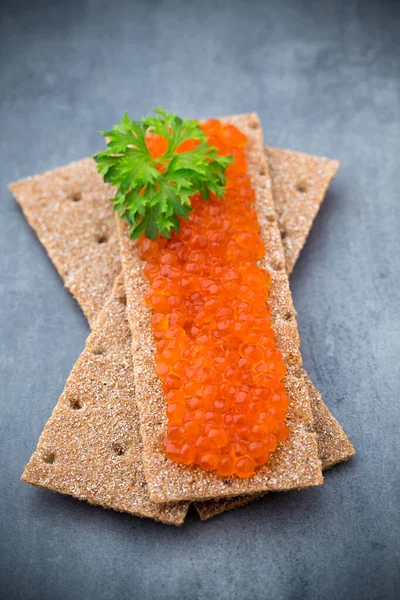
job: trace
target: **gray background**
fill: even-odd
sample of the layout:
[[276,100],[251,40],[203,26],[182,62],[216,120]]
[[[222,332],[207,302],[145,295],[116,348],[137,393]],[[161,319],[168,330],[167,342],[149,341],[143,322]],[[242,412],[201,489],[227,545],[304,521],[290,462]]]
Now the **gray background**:
[[[399,420],[398,397],[400,343],[399,300],[400,3],[386,1],[342,2],[307,1],[255,2],[27,1],[1,2],[0,17],[0,181],[0,297],[0,437],[1,457],[0,594],[5,598],[43,599],[178,598],[208,599],[399,598],[399,557]],[[185,116],[202,117],[258,110],[268,144],[340,158],[341,166],[291,280],[307,369],[357,448],[357,458],[328,472],[323,488],[272,495],[248,507],[201,524],[192,512],[181,529],[89,506],[84,503],[24,485],[18,480],[90,329],[5,186],[8,182],[93,153],[103,145],[97,131],[117,122],[126,108],[137,119],[159,104]]]

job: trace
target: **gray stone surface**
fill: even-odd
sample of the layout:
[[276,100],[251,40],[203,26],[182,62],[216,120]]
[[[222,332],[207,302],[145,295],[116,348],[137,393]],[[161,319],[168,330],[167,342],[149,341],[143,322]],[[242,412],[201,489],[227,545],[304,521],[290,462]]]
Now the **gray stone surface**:
[[[181,2],[177,1],[3,1],[0,6],[0,191],[0,380],[1,410],[0,597],[8,599],[212,599],[390,599],[399,597],[399,379],[400,327],[399,229],[400,81],[400,3],[387,1]],[[138,118],[159,104],[184,115],[201,117],[257,110],[263,121],[266,143],[336,157],[343,163],[291,280],[299,320],[305,364],[329,406],[350,435],[359,453],[354,460],[327,473],[323,488],[269,496],[262,501],[203,524],[192,514],[180,530],[101,509],[24,485],[18,480],[90,330],[78,307],[67,291],[6,188],[8,182],[93,153],[103,144],[96,131],[116,123],[125,109]]]

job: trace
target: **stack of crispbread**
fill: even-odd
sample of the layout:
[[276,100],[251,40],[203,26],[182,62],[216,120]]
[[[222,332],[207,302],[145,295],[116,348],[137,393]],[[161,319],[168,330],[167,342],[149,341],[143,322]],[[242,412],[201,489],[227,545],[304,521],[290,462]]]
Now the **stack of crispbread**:
[[247,503],[269,491],[297,489],[323,483],[321,471],[354,455],[354,449],[341,427],[331,414],[302,367],[296,321],[287,279],[305,242],[315,216],[338,166],[337,161],[262,146],[262,132],[256,115],[244,115],[227,119],[247,135],[249,141],[247,151],[249,172],[256,195],[255,206],[261,226],[261,236],[267,249],[264,265],[272,274],[270,303],[277,346],[281,350],[287,369],[285,384],[290,400],[287,418],[290,435],[279,447],[268,463],[247,480],[221,478],[197,468],[178,465],[165,457],[161,445],[166,425],[166,407],[160,383],[154,373],[153,344],[149,321],[149,311],[141,296],[146,284],[143,278],[141,262],[123,224],[116,227],[110,198],[111,190],[97,173],[94,160],[87,159],[11,184],[10,188],[69,289],[80,304],[93,328],[86,346],[70,374],[64,390],[39,440],[38,445],[23,474],[24,481],[111,508],[176,524],[182,523],[192,500],[202,520]]

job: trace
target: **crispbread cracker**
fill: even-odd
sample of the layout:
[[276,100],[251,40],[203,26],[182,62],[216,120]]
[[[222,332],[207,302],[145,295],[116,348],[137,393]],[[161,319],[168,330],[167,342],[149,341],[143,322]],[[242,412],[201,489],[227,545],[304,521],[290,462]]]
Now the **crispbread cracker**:
[[269,167],[272,185],[272,192],[285,255],[286,271],[290,274],[301,250],[304,246],[312,224],[322,202],[331,181],[335,175],[339,166],[339,162],[325,158],[312,156],[307,154],[274,148],[266,146],[265,151]]
[[[74,294],[92,325],[111,289],[115,274],[119,272],[120,266],[119,248],[115,233],[114,213],[109,199],[110,191],[98,175],[93,159],[84,159],[52,171],[16,182],[10,185],[28,220],[42,242],[68,287]],[[290,200],[294,214],[301,211],[303,204],[309,205],[308,215],[314,214],[313,206],[318,207],[330,179],[329,169],[324,169],[325,159],[305,155],[304,162],[297,153],[268,148],[268,157],[276,155],[272,173],[275,178],[282,172],[278,180],[281,184],[273,185],[275,205],[281,206]],[[324,404],[314,387],[310,384],[315,393],[310,395],[319,447],[321,452],[320,440],[324,441],[324,451],[321,455],[324,466],[324,456],[331,456],[329,465],[345,460],[355,452],[346,435]],[[296,185],[297,181],[313,179],[321,196],[311,195],[311,187],[305,193],[291,195],[288,191]],[[227,507],[228,499],[202,502],[203,510],[208,509],[208,518],[222,511],[221,504]],[[305,167],[303,172],[294,171],[292,179],[286,161],[286,157]],[[305,239],[312,222],[307,223],[306,216],[299,225]],[[291,265],[291,247],[286,244],[285,251],[286,264]],[[234,499],[235,507],[251,500],[255,497],[250,495],[247,500],[242,497]],[[109,234],[108,240],[98,245],[99,236]],[[107,497],[109,486],[104,480],[102,494]],[[118,510],[126,510],[115,500],[112,507]],[[312,172],[316,166],[321,181]]]
[[307,386],[313,413],[313,420],[314,430],[317,436],[318,452],[324,470],[333,466],[339,462],[343,462],[354,456],[355,450],[348,437],[343,431],[341,426],[331,413],[322,400],[321,394],[313,384],[305,370],[303,369],[304,378]]
[[259,264],[271,273],[271,285],[268,303],[271,308],[271,322],[275,333],[276,345],[281,352],[287,371],[284,381],[289,399],[286,421],[290,431],[288,439],[280,444],[267,463],[248,479],[222,478],[213,472],[207,472],[196,466],[180,465],[166,458],[162,444],[166,431],[166,402],[161,383],[155,372],[154,352],[155,346],[152,333],[150,308],[146,305],[143,295],[149,284],[143,272],[144,263],[137,253],[135,244],[129,237],[129,225],[124,221],[118,220],[122,261],[127,301],[127,312],[132,334],[132,348],[135,378],[135,395],[139,411],[143,448],[143,462],[150,498],[156,502],[168,502],[182,500],[196,500],[269,491],[278,491],[320,485],[323,480],[307,387],[303,376],[298,331],[285,266],[285,260],[272,195],[268,166],[263,152],[261,127],[256,114],[231,117],[227,119],[247,135],[248,141],[246,149],[248,172],[255,194],[254,206],[260,223],[260,234],[266,248],[266,254]]
[[12,183],[9,187],[19,203],[30,225],[34,229],[67,287],[75,297],[92,326],[112,291],[116,277],[121,271],[118,237],[115,225],[113,208],[109,200],[112,189],[99,178],[93,158],[86,158],[81,160],[42,174]]
[[134,399],[134,382],[132,362],[130,356],[131,336],[125,308],[125,295],[122,276],[118,276],[111,296],[101,313],[84,349],[67,380],[64,391],[44,429],[35,452],[25,468],[22,478],[26,482],[79,498],[94,504],[177,525],[183,522],[189,506],[187,502],[164,505],[152,503],[149,498],[141,457],[141,441],[137,409]]
[[[113,206],[108,200],[112,191],[99,177],[93,159],[87,158],[44,173],[15,182],[9,186],[20,205],[28,221],[39,237],[67,287],[77,300],[92,326],[111,293],[115,279],[121,270],[118,238],[115,226]],[[301,249],[305,242],[314,219],[330,182],[337,170],[338,162],[301,153],[269,147],[264,147],[269,164],[275,205],[280,229],[283,235],[286,269],[290,273]]]

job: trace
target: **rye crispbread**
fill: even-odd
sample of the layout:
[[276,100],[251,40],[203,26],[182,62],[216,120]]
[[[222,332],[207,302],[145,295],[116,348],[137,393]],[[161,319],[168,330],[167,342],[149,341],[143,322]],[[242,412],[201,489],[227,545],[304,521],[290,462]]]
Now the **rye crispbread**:
[[[86,159],[52,171],[14,183],[10,187],[21,205],[28,220],[37,233],[61,275],[66,278],[66,284],[74,293],[89,319],[93,323],[108,293],[114,274],[118,272],[120,265],[118,244],[113,233],[114,223],[112,207],[108,201],[109,190],[98,177],[92,159]],[[279,157],[287,159],[296,157],[298,153],[269,149],[269,156],[278,155],[273,172],[276,176],[282,171],[278,186],[273,180],[276,205],[281,206],[291,201],[293,213],[300,212],[305,204],[309,205],[308,215],[313,214],[313,206],[318,207],[331,177],[332,170],[324,169],[327,160],[300,154],[296,163],[305,171],[295,172],[290,180],[290,172],[283,161],[279,166]],[[314,388],[316,394],[311,394],[315,428],[319,439],[325,441],[325,451],[321,455],[324,467],[346,459],[354,453],[354,449],[338,423],[334,419]],[[290,195],[287,191],[295,186],[297,181],[306,179],[313,182],[306,193]],[[226,504],[228,500],[217,500],[202,504],[207,505],[208,517],[221,512],[221,502]],[[303,220],[297,229],[302,231],[305,239],[311,224]],[[291,256],[290,246],[286,246],[286,263],[290,266]],[[108,240],[98,246],[98,239],[105,234],[109,235]],[[104,482],[104,495],[113,482]],[[244,504],[245,498],[235,499],[235,505]],[[320,197],[312,192],[314,184],[319,191]],[[37,484],[46,485],[46,476],[43,472],[43,480]],[[331,457],[331,462],[325,464],[324,455]],[[316,168],[322,180],[312,175]],[[124,510],[116,501],[113,508]]]
[[9,187],[20,205],[28,222],[35,231],[67,287],[77,300],[92,327],[112,291],[115,280],[121,270],[118,237],[115,225],[113,208],[109,200],[112,190],[97,173],[93,159],[86,158],[56,169],[12,183]]
[[271,320],[277,347],[281,351],[287,371],[284,381],[289,399],[286,421],[290,432],[288,439],[280,444],[267,463],[248,479],[224,478],[193,465],[180,465],[166,458],[162,444],[166,431],[166,400],[160,381],[155,372],[154,352],[155,348],[151,324],[151,311],[145,302],[143,295],[149,285],[143,271],[144,262],[139,257],[135,244],[129,237],[129,227],[127,223],[118,219],[120,246],[127,301],[127,312],[132,334],[132,350],[135,378],[135,395],[140,417],[143,446],[143,463],[151,501],[166,502],[185,500],[197,500],[270,491],[278,491],[320,485],[323,480],[316,438],[313,427],[311,406],[303,373],[298,332],[285,265],[285,259],[272,196],[271,183],[262,143],[262,132],[257,114],[250,114],[226,118],[248,136],[248,141],[246,149],[248,172],[255,194],[254,206],[260,223],[260,234],[266,248],[266,254],[259,264],[270,272],[272,279],[268,303],[271,308]]
[[105,507],[178,525],[184,521],[189,504],[185,502],[165,505],[152,503],[149,498],[141,457],[141,441],[137,411],[134,399],[134,382],[132,362],[130,355],[131,336],[125,308],[125,294],[122,276],[118,276],[113,291],[88,338],[85,348],[74,366],[59,400],[40,437],[37,448],[26,467],[22,476],[24,481],[81,499]]
[[[93,159],[87,158],[44,173],[15,182],[9,186],[20,205],[30,225],[34,229],[67,287],[79,303],[90,324],[94,322],[111,293],[116,276],[121,272],[118,238],[116,231],[112,204],[108,200],[112,191],[102,180],[97,173]],[[280,229],[283,235],[286,269],[290,273],[303,246],[327,189],[338,168],[338,161],[266,146],[265,150],[270,168],[274,200]]]
[[339,167],[339,162],[325,158],[266,146],[265,153],[268,163],[272,186],[272,193],[285,256],[286,271],[290,274],[305,243],[313,222],[329,186]]

